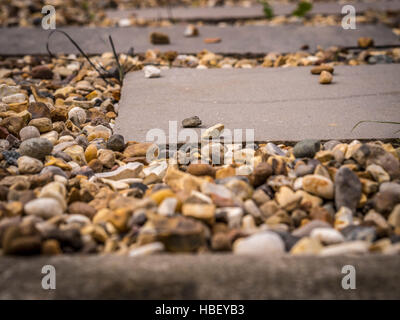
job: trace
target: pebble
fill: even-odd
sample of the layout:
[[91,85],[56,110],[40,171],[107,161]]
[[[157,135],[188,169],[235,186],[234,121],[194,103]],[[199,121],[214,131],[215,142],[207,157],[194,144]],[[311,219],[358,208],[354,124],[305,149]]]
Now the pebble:
[[160,215],[165,216],[170,216],[174,215],[176,209],[178,204],[178,200],[176,198],[172,197],[168,197],[164,199],[159,206],[157,211]]
[[214,223],[215,219],[215,205],[213,204],[200,204],[184,203],[182,207],[182,214],[185,216],[196,218],[211,224]]
[[308,238],[310,237],[305,237],[298,240],[291,249],[290,252],[291,255],[316,255],[320,253],[323,247],[321,244],[319,239],[314,237]]
[[52,198],[39,198],[41,199],[36,199],[28,202],[24,207],[24,210],[26,214],[41,217],[45,219],[48,219],[58,215],[62,215],[63,214],[63,210],[61,204],[56,200]]
[[53,147],[52,143],[48,140],[43,138],[32,138],[23,141],[20,146],[19,149],[20,154],[28,156],[41,160],[43,160],[47,154],[48,156],[52,151]]
[[152,32],[150,35],[150,42],[155,45],[161,45],[170,44],[170,40],[167,34],[166,34],[159,32]]
[[325,247],[324,247],[320,253],[321,256],[328,256],[343,255],[364,254],[368,252],[369,246],[368,242],[362,241],[349,241],[351,242],[346,242]]
[[296,144],[293,149],[293,155],[297,158],[313,158],[316,153],[320,150],[320,141],[318,140],[313,140],[309,139],[307,140],[303,140],[297,143]]
[[346,167],[341,167],[337,172],[335,178],[335,205],[337,209],[339,209],[344,206],[350,209],[355,212],[360,200],[362,192],[362,186],[360,181],[357,175],[350,169]]
[[154,242],[130,250],[128,254],[131,257],[135,257],[148,255],[158,253],[165,251],[165,247],[163,243],[159,242]]
[[319,240],[319,241],[325,245],[328,245],[340,243],[345,241],[345,240],[342,234],[338,231],[334,229],[328,228],[316,228],[312,230],[310,234],[310,238]]
[[320,84],[330,84],[332,82],[333,78],[332,74],[330,72],[326,71],[322,71],[320,75],[319,80]]
[[313,74],[320,75],[322,71],[326,71],[332,74],[334,72],[334,68],[332,66],[323,64],[312,68],[310,71]]
[[202,122],[198,116],[192,116],[194,117],[185,118],[182,122],[182,127],[185,128],[194,128],[199,127],[202,123]]
[[133,178],[138,178],[141,171],[142,171],[143,165],[143,164],[136,162],[131,162],[113,171],[101,173],[94,175],[98,178],[104,178],[116,181],[119,180]]
[[121,152],[123,151],[125,147],[125,143],[124,138],[122,135],[118,134],[115,134],[111,135],[107,142],[107,148],[111,150]]
[[372,38],[366,37],[362,37],[358,38],[358,46],[362,48],[365,48],[370,47],[374,45],[374,42]]
[[38,129],[36,127],[32,126],[27,126],[23,128],[19,131],[19,133],[20,139],[23,141],[33,138],[38,138],[40,137],[40,133]]
[[19,157],[17,161],[18,167],[20,174],[33,174],[37,173],[41,171],[43,167],[43,163],[39,160],[28,156],[21,156],[23,157]]
[[150,66],[146,66],[143,68],[144,72],[145,78],[157,78],[161,77],[161,70],[158,68],[154,66],[148,65]]
[[68,113],[68,119],[70,119],[75,125],[79,126],[85,123],[87,118],[85,110],[79,107],[73,107]]
[[221,133],[224,129],[224,125],[220,123],[210,127],[203,132],[201,137],[203,141],[204,140],[215,139],[219,137]]
[[190,24],[185,28],[184,32],[184,36],[187,37],[197,37],[199,35],[199,31],[198,30],[194,25]]
[[333,182],[329,179],[319,175],[307,175],[305,176],[304,176],[302,181],[303,189],[308,192],[315,195],[325,199],[333,199],[334,195],[334,186]]
[[253,255],[274,256],[281,255],[285,253],[285,245],[283,241],[280,236],[275,233],[269,231],[265,231],[250,236],[246,238],[242,238],[236,241],[233,245],[233,251],[235,254],[246,255]]

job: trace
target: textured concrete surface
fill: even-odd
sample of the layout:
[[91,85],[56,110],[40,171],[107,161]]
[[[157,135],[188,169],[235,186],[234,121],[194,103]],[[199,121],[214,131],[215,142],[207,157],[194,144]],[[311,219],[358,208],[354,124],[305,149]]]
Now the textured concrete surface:
[[[34,258],[0,258],[0,299],[189,299],[400,299],[400,260],[398,256],[371,255],[367,256],[344,256],[320,258],[310,257],[260,257],[225,255],[216,254],[199,256],[189,255],[161,255],[133,258],[117,256],[67,256],[48,258],[44,257]],[[43,290],[41,286],[42,275],[41,268],[47,264],[53,265],[56,270],[56,290]],[[340,272],[344,265],[353,265],[356,270],[356,290],[344,290],[341,285],[342,279],[345,275]]]
[[[195,38],[187,38],[183,36],[185,25],[176,25],[171,27],[155,28],[142,28],[138,27],[120,28],[104,28],[70,27],[57,29],[65,31],[80,45],[83,50],[89,54],[95,54],[112,51],[108,41],[108,35],[112,35],[117,52],[126,52],[133,46],[136,53],[144,53],[148,49],[157,48],[163,51],[174,50],[180,53],[197,53],[204,49],[219,53],[262,54],[273,51],[280,52],[290,52],[297,51],[305,44],[309,45],[310,50],[315,50],[318,45],[323,47],[336,46],[348,47],[356,46],[358,37],[372,37],[377,45],[400,45],[400,40],[388,27],[381,25],[358,25],[357,30],[346,30],[338,26],[315,27],[294,25],[274,26],[245,26],[239,27],[229,26],[225,27],[211,26],[200,27],[200,36]],[[7,43],[7,46],[0,46],[0,55],[47,54],[46,45],[50,31],[39,28],[0,28],[0,43]],[[65,36],[56,32],[51,38],[50,49],[55,53],[79,53]],[[152,45],[149,40],[149,34],[154,31],[159,31],[169,35],[171,43],[167,45]],[[221,43],[211,44],[205,44],[203,40],[210,37],[218,37],[222,39]]]
[[[400,64],[387,65],[361,66],[354,67],[342,66],[335,68],[333,84],[327,85],[319,85],[319,76],[311,75],[309,67],[286,68],[222,69],[195,70],[191,69],[175,69],[162,71],[162,77],[157,79],[145,79],[142,71],[128,74],[124,82],[116,128],[117,132],[123,134],[126,140],[145,141],[147,132],[151,129],[160,128],[168,135],[169,121],[178,121],[178,133],[182,131],[181,122],[184,118],[196,115],[203,121],[203,129],[218,123],[224,123],[227,130],[242,129],[245,141],[245,129],[255,129],[255,141],[298,141],[306,138],[327,139],[347,139],[396,138],[400,136],[397,125],[363,124],[351,133],[352,128],[359,120],[379,120],[400,121],[400,92],[398,84],[400,79]],[[183,142],[186,137],[182,137],[178,142]]]
[[[195,21],[199,20],[214,21],[221,21],[237,19],[249,19],[264,18],[262,5],[254,5],[250,7],[245,7],[233,6],[194,8],[176,7],[171,10],[173,18],[177,21]],[[314,3],[313,8],[309,14],[326,14],[341,15],[341,10],[344,5],[348,3],[354,6],[358,14],[371,9],[383,11],[396,11],[400,10],[400,2],[392,0],[393,1],[381,1],[370,3],[352,3],[349,1],[343,4],[335,3]],[[116,10],[109,10],[106,15],[111,18],[117,18],[121,19],[133,16],[146,19],[167,19],[170,17],[166,8],[148,8],[138,9]],[[296,4],[282,4],[276,3],[271,5],[274,11],[275,15],[286,15],[291,14],[296,7]]]

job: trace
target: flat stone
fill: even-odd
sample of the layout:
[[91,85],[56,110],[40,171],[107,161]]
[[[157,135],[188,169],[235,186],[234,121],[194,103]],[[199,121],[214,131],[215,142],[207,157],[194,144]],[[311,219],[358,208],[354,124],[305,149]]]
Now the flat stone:
[[[201,118],[205,128],[215,125],[217,119],[222,119],[227,130],[241,129],[243,140],[247,139],[245,129],[255,129],[254,136],[255,141],[282,140],[298,141],[305,139],[375,139],[399,137],[397,125],[385,125],[373,123],[361,125],[352,132],[353,126],[362,119],[400,121],[400,114],[398,110],[399,92],[397,86],[400,65],[389,65],[359,66],[338,66],[335,70],[335,83],[329,86],[321,86],[315,76],[311,75],[309,67],[269,69],[260,68],[250,69],[215,69],[203,70],[181,69],[164,70],[162,78],[150,82],[139,72],[128,74],[124,80],[119,115],[116,122],[116,133],[122,134],[126,140],[146,141],[146,134],[150,129],[158,128],[164,131],[167,137],[169,132],[169,121],[177,121],[178,135],[180,131],[179,126],[181,119],[197,114]],[[194,127],[198,135],[200,140],[201,129]]]
[[[139,27],[115,28],[66,27],[56,29],[67,32],[87,54],[100,54],[111,51],[108,40],[110,34],[119,52],[126,52],[133,46],[136,53],[144,53],[149,49],[159,49],[163,51],[176,51],[181,54],[190,53],[197,53],[205,49],[219,53],[242,53],[265,54],[269,52],[289,52],[298,51],[303,45],[308,45],[310,50],[315,50],[318,45],[326,48],[330,46],[355,47],[359,37],[372,37],[376,46],[400,44],[399,40],[389,27],[381,25],[358,24],[355,30],[346,30],[339,26],[323,26],[316,28],[312,26],[295,25],[269,26],[227,26],[223,28],[216,26],[205,26],[199,27],[200,37],[184,37],[185,25],[179,25],[158,28],[154,27],[143,28]],[[0,42],[8,44],[0,48],[0,55],[47,54],[46,46],[48,35],[50,31],[39,28],[0,28]],[[61,34],[54,34],[50,40],[50,50],[54,53],[79,53],[75,47]],[[166,34],[170,37],[170,44],[155,45],[150,43],[149,35],[154,31]],[[221,42],[208,44],[203,42],[208,38],[220,38]]]
[[[28,259],[5,257],[0,258],[0,299],[184,299],[360,299],[400,299],[400,294],[398,289],[400,261],[397,256],[378,255],[360,256],[337,256],[331,257],[247,256],[224,254],[182,255],[162,255],[143,256],[138,259],[125,256],[112,255],[98,256],[75,256],[67,255],[55,257],[36,257]],[[43,290],[40,284],[43,276],[41,272],[43,265],[53,265],[57,272],[57,290]],[[341,272],[343,266],[351,264],[357,269],[357,276],[357,290],[343,290],[341,284],[344,275]]]

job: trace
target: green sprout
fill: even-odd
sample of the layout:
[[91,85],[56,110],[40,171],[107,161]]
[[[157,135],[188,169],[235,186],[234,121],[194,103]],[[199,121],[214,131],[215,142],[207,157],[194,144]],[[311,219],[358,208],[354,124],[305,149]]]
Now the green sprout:
[[298,4],[297,8],[292,12],[292,15],[299,17],[303,17],[311,10],[313,6],[312,3],[305,1],[300,1]]

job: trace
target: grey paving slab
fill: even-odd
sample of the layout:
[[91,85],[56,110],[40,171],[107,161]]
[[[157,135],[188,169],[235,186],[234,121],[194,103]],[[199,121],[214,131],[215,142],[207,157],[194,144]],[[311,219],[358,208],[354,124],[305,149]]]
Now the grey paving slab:
[[[132,258],[112,255],[106,256],[70,256],[27,258],[14,258],[0,257],[0,299],[178,299],[396,299],[400,299],[400,291],[398,285],[400,281],[400,259],[396,256],[371,255],[367,256],[344,256],[317,258],[313,257],[263,257],[208,254],[199,256],[189,255],[160,255]],[[56,290],[43,290],[41,286],[42,277],[41,268],[48,263],[56,268]],[[341,271],[344,265],[353,265],[356,270],[356,290],[343,290],[341,284],[344,275]]]
[[[400,121],[400,63],[389,65],[361,66],[354,67],[346,66],[336,67],[332,85],[319,85],[318,76],[311,75],[308,67],[286,68],[222,69],[199,70],[195,69],[174,69],[163,71],[160,79],[145,79],[142,72],[129,73],[124,82],[116,128],[117,132],[123,134],[127,140],[145,141],[149,130],[159,128],[169,135],[169,121],[178,121],[178,134],[182,130],[180,123],[184,118],[196,115],[202,119],[204,129],[218,123],[224,123],[226,129],[254,129],[255,141],[298,141],[306,138],[327,139],[349,139],[394,138],[399,137],[398,126],[377,124],[364,124],[351,133],[352,128],[359,120],[379,120]],[[243,141],[247,139],[243,130]],[[184,142],[183,137],[177,142]]]
[[[263,18],[263,9],[261,5],[254,5],[249,7],[230,6],[220,7],[204,7],[200,8],[186,7],[175,7],[171,9],[172,17],[177,21],[196,21],[200,20],[211,21],[221,21],[239,19],[252,19]],[[310,12],[312,14],[326,14],[341,15],[341,8],[347,3],[352,4],[355,8],[357,13],[362,13],[370,9],[382,11],[396,11],[400,10],[400,1],[381,1],[369,3],[359,2],[352,3],[350,1],[344,4],[336,3],[314,3],[313,8]],[[118,19],[127,18],[133,16],[149,20],[164,19],[170,18],[168,10],[163,6],[158,8],[127,9],[125,10],[111,10],[107,11],[107,16],[111,18]],[[296,7],[296,4],[279,4],[272,4],[275,15],[286,15],[291,14]]]
[[[58,29],[66,31],[88,54],[96,54],[111,50],[108,41],[108,34],[112,36],[118,52],[127,52],[130,47],[134,47],[136,52],[142,53],[151,48],[157,48],[162,51],[175,50],[181,53],[196,53],[204,49],[220,53],[246,53],[261,54],[272,51],[283,52],[291,52],[296,51],[307,43],[312,51],[319,45],[326,48],[333,45],[342,46],[355,46],[359,37],[373,37],[376,45],[400,45],[400,40],[388,27],[381,25],[359,25],[356,30],[348,30],[335,26],[318,27],[289,25],[281,26],[256,26],[228,27],[204,26],[200,28],[200,37],[194,38],[186,38],[182,35],[186,26],[176,25],[171,27],[157,28],[142,28],[138,27],[124,28],[89,28],[71,27]],[[49,31],[38,28],[11,28],[7,29],[0,29],[0,43],[8,44],[0,47],[0,55],[47,54],[46,45]],[[50,46],[52,51],[58,53],[77,53],[77,51],[67,38],[59,33],[52,35]],[[160,31],[169,35],[172,44],[155,46],[150,43],[149,34],[154,31]],[[205,44],[203,40],[209,37],[218,37],[222,39],[221,43],[211,44]]]

